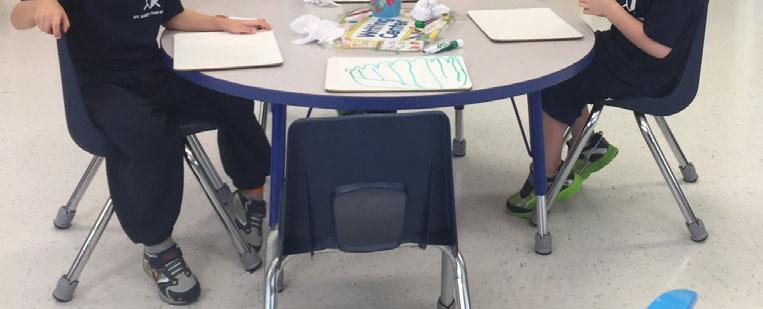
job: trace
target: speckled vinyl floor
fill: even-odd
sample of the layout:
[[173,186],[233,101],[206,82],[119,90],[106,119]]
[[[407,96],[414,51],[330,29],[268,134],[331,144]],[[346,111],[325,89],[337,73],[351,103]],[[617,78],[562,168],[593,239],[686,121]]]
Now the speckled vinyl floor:
[[[683,187],[695,211],[705,221],[711,236],[703,245],[690,242],[682,218],[628,111],[606,109],[599,127],[622,152],[609,167],[587,180],[581,194],[555,208],[550,220],[556,248],[550,257],[533,254],[533,227],[506,214],[502,205],[509,191],[517,189],[525,179],[529,163],[509,103],[502,101],[470,107],[466,110],[468,157],[455,160],[461,250],[467,263],[474,308],[643,308],[655,297],[668,289],[689,288],[701,294],[697,308],[763,308],[763,248],[760,237],[763,226],[763,182],[759,179],[763,165],[763,104],[763,33],[759,25],[763,12],[763,2],[756,0],[712,1],[701,87],[696,101],[687,111],[668,119],[685,151],[700,173],[700,182]],[[58,207],[65,202],[91,157],[71,142],[64,122],[54,40],[35,31],[13,31],[7,21],[14,0],[1,0],[0,11],[0,219],[0,308],[147,308],[170,307],[160,302],[153,284],[140,269],[141,248],[130,242],[113,219],[82,277],[74,302],[59,304],[50,297],[55,281],[68,267],[107,196],[104,172],[100,171],[83,200],[71,230],[56,231],[51,223]],[[287,289],[281,296],[281,308],[433,308],[438,293],[439,255],[435,250],[405,250],[360,256],[333,253],[293,259],[288,266]],[[240,268],[236,253],[194,178],[187,171],[184,208],[174,234],[203,285],[203,296],[194,308],[260,308],[263,271],[249,274]],[[219,163],[213,134],[202,134],[201,139],[215,161]],[[552,0],[557,9],[576,9],[574,0]],[[290,109],[289,120],[304,116],[304,109]],[[597,29],[607,25],[600,19],[587,18]]]

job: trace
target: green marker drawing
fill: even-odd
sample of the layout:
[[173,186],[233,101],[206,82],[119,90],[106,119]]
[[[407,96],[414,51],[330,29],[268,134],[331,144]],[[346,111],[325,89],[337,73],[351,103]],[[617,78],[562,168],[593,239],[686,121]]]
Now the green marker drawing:
[[400,58],[386,60],[374,63],[370,63],[345,69],[351,80],[358,85],[374,89],[405,90],[431,90],[454,89],[462,88],[469,84],[469,78],[461,58],[454,56],[430,56],[428,57]]

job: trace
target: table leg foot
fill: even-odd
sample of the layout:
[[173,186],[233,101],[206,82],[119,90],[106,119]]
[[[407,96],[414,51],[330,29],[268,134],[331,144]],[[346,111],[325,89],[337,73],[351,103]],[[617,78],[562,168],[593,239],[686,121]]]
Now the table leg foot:
[[535,237],[535,252],[540,255],[548,255],[552,253],[552,236],[550,233],[542,236],[536,232]]
[[460,139],[453,139],[453,143],[452,152],[454,157],[464,157],[466,154],[466,147],[467,141],[464,139],[458,140]]

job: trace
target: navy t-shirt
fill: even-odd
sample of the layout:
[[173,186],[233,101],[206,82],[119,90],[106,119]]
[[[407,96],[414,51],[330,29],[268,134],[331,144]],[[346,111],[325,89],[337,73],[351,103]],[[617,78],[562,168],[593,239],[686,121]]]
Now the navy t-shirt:
[[639,88],[649,88],[661,94],[666,94],[675,86],[675,82],[682,72],[689,54],[690,47],[699,22],[701,10],[700,0],[617,0],[630,14],[643,22],[644,31],[651,39],[672,49],[671,53],[664,59],[658,59],[647,54],[634,45],[614,25],[611,30],[598,34],[597,39],[603,47],[596,52],[603,52],[602,57],[606,57],[611,76],[615,76],[625,82]]
[[71,27],[66,36],[74,63],[80,73],[89,76],[123,76],[138,72],[145,72],[163,66],[157,38],[161,25],[183,11],[183,7],[179,0],[60,0],[70,20]]

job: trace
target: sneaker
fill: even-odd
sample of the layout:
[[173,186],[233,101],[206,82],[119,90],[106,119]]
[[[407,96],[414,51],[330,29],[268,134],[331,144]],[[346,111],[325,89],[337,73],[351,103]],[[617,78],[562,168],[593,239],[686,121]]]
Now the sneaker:
[[[536,197],[534,193],[532,165],[531,167],[529,175],[520,191],[513,194],[506,200],[506,208],[509,214],[521,218],[529,219],[536,206]],[[566,200],[580,191],[582,187],[582,178],[576,173],[572,172],[563,184],[562,188],[555,198],[555,202]],[[546,179],[549,188],[550,188],[555,178],[551,177]]]
[[155,255],[144,252],[143,267],[145,271],[156,283],[159,290],[160,298],[165,302],[174,305],[185,305],[195,302],[200,297],[200,285],[195,277],[184,261],[181,251],[176,244],[171,247]]
[[233,222],[244,241],[259,252],[263,242],[263,224],[266,214],[266,201],[259,199],[252,199],[240,190],[233,193],[225,208],[227,214]]
[[[585,181],[591,174],[600,170],[611,162],[617,155],[619,151],[618,148],[608,143],[601,132],[598,132],[592,135],[587,146],[583,150],[573,166],[573,172],[579,174]],[[567,142],[568,149],[572,149],[572,139]]]

